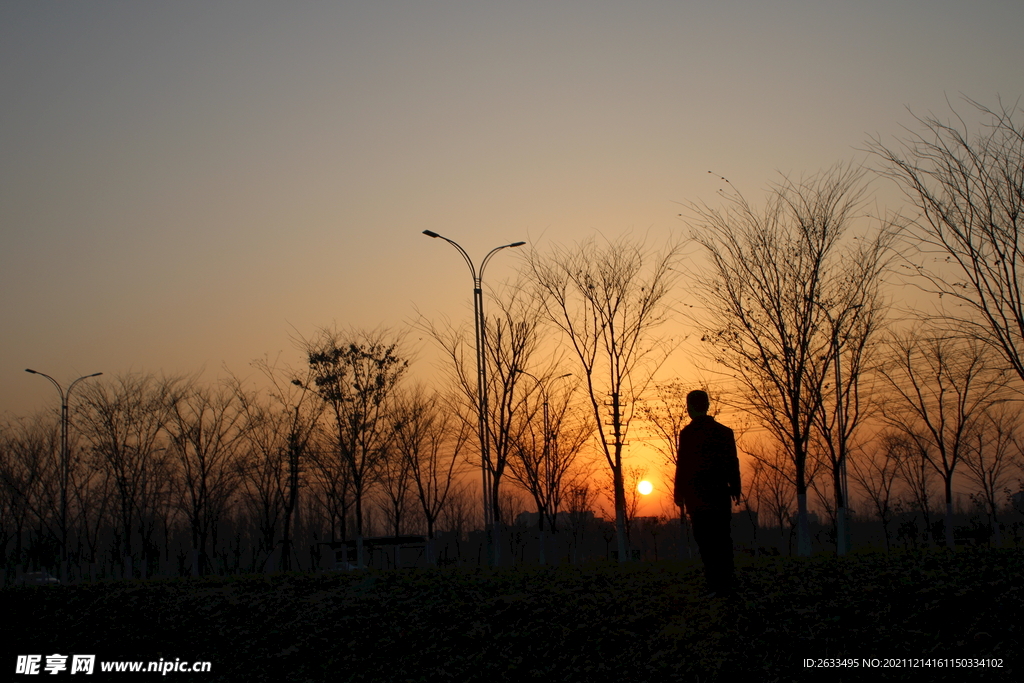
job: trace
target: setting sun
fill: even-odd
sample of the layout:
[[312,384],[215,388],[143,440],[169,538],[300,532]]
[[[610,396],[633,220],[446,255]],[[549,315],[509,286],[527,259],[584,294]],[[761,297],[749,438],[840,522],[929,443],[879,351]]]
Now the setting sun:
[[638,483],[637,490],[643,495],[649,495],[653,490],[653,485],[648,481],[645,480]]

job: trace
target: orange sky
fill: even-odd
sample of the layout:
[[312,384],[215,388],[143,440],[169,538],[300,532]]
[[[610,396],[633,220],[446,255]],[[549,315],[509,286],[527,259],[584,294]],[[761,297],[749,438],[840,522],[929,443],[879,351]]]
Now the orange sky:
[[[502,3],[300,2],[68,3],[16,0],[0,4],[0,367],[0,412],[22,416],[56,404],[51,385],[23,371],[31,367],[67,382],[82,374],[127,372],[249,374],[249,361],[267,354],[298,363],[294,340],[332,323],[368,328],[406,325],[417,317],[470,319],[469,275],[455,251],[420,234],[430,228],[460,242],[475,258],[508,241],[569,244],[596,232],[613,238],[627,229],[658,242],[689,231],[678,215],[689,201],[717,202],[718,174],[753,198],[779,173],[806,174],[844,160],[860,161],[868,134],[891,137],[913,121],[907,111],[942,112],[963,93],[989,103],[999,94],[1012,103],[1024,90],[1023,4],[1000,2],[769,2]],[[489,282],[511,278],[518,264],[515,254],[501,254],[488,269]],[[420,352],[414,372],[429,378],[436,355],[414,334]],[[690,382],[696,377],[686,350],[665,372]],[[877,199],[886,208],[902,201],[892,187],[877,182]],[[687,335],[685,319],[672,332]]]

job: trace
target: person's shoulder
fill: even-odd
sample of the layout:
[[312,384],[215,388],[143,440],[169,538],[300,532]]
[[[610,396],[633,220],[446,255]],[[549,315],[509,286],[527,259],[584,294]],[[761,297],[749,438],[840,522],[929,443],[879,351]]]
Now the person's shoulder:
[[711,420],[710,426],[723,434],[733,434],[733,430],[727,426],[721,423],[714,419]]
[[681,434],[687,434],[706,433],[710,430],[715,430],[718,423],[710,416],[701,416],[690,420],[691,421],[681,429]]
[[732,433],[733,430],[719,422],[712,416],[704,416],[692,420],[682,428],[680,434],[700,432],[716,431],[722,433]]

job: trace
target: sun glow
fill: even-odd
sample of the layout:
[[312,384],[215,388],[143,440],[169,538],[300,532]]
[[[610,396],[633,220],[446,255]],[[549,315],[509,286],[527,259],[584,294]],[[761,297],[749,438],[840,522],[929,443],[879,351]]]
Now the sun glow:
[[643,495],[649,495],[653,490],[653,486],[651,482],[645,480],[638,483],[637,490]]

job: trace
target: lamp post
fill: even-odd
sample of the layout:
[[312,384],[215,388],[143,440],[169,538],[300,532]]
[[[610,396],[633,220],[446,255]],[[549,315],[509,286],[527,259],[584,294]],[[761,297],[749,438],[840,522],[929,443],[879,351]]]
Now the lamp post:
[[[455,247],[463,257],[470,270],[473,280],[475,336],[478,389],[477,403],[478,417],[478,427],[481,455],[484,527],[490,541],[495,532],[494,525],[495,515],[489,493],[491,479],[488,430],[486,422],[488,413],[486,362],[486,334],[482,290],[482,280],[485,267],[494,254],[503,249],[523,246],[525,242],[519,241],[497,247],[488,252],[482,261],[478,271],[472,260],[462,246],[450,239],[430,230],[424,230],[423,234],[433,238],[440,238]],[[488,556],[492,559],[498,555],[496,549],[493,555],[489,551]]]
[[42,376],[49,380],[57,389],[61,398],[61,514],[60,518],[61,540],[61,551],[62,571],[67,560],[66,541],[67,491],[69,476],[69,450],[68,440],[69,420],[68,403],[71,391],[82,380],[102,375],[104,373],[96,373],[80,377],[72,382],[65,391],[57,381],[49,375],[30,369],[25,369],[28,373]]
[[807,299],[812,303],[817,304],[824,312],[832,328],[832,345],[835,358],[835,378],[838,452],[837,465],[839,472],[839,485],[837,505],[837,555],[842,556],[848,553],[850,543],[847,513],[848,486],[846,453],[845,412],[843,408],[843,395],[840,363],[841,357],[841,343],[839,337],[839,326],[846,315],[851,311],[861,308],[861,304],[851,305],[844,309],[835,321],[826,307],[815,299]]

